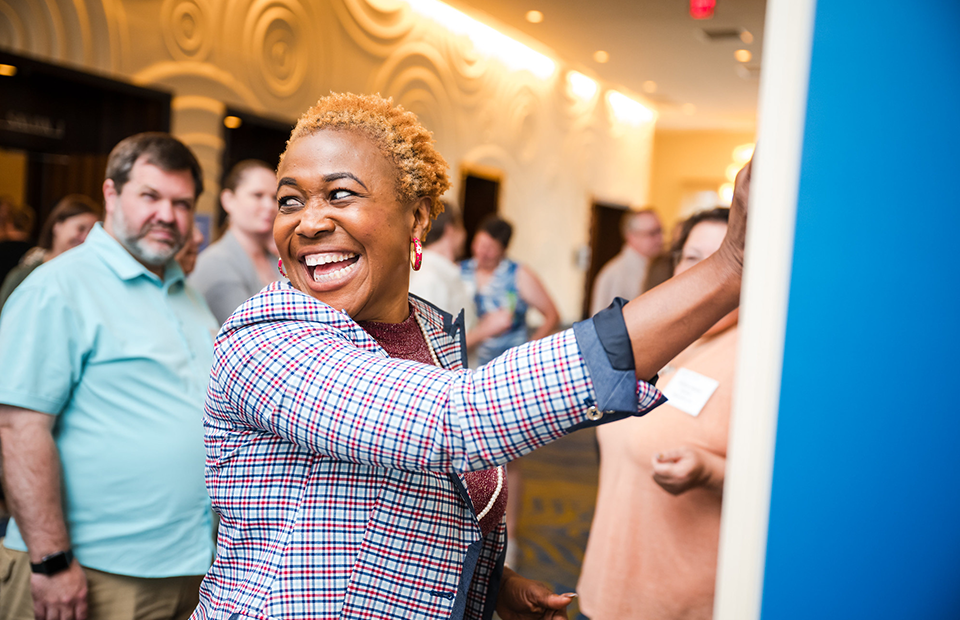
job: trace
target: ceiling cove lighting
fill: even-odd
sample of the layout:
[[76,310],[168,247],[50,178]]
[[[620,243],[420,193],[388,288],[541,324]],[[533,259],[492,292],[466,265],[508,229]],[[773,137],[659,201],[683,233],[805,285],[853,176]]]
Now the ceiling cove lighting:
[[615,90],[611,90],[606,93],[606,98],[612,112],[616,119],[623,123],[638,126],[654,119],[654,112],[639,102]]
[[599,87],[596,81],[589,77],[577,71],[571,71],[567,73],[567,82],[568,92],[573,96],[582,101],[588,101],[592,99],[597,92]]
[[437,0],[407,0],[412,9],[422,16],[436,22],[455,34],[467,37],[472,43],[477,52],[496,58],[511,70],[527,70],[540,79],[547,79],[553,75],[556,65],[550,58],[449,6]]

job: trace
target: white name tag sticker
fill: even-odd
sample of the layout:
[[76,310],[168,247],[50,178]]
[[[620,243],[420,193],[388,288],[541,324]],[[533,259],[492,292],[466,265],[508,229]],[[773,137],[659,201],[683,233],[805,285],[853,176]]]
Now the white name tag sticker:
[[692,416],[698,416],[709,399],[719,385],[718,381],[685,368],[680,368],[662,392],[667,398],[670,405]]

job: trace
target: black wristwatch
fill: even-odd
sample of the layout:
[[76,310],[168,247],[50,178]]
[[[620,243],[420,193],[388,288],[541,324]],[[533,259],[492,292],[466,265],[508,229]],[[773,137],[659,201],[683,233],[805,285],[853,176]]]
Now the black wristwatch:
[[74,556],[70,549],[62,551],[43,557],[41,563],[31,563],[30,566],[33,573],[43,574],[48,576],[52,576],[65,570],[71,565]]

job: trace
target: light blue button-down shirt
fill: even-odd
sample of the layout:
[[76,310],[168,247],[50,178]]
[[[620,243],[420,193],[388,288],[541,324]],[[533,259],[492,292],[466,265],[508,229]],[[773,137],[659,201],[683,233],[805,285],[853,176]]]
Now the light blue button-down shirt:
[[[0,403],[57,415],[54,434],[62,465],[66,516],[74,552],[81,565],[113,573],[141,577],[204,574],[212,558],[211,517],[204,481],[203,408],[217,323],[199,294],[185,285],[183,272],[174,260],[166,264],[164,280],[150,272],[97,224],[83,245],[36,269],[11,296],[0,317]],[[4,545],[12,549],[26,550],[18,528],[12,522]]]

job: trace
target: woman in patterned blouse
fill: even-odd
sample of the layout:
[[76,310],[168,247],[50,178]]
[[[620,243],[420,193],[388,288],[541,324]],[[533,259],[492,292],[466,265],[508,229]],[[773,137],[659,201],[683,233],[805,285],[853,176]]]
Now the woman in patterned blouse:
[[564,617],[571,595],[557,595],[503,566],[505,479],[501,465],[574,430],[646,413],[664,399],[646,379],[738,303],[747,181],[741,178],[729,236],[717,257],[626,306],[613,308],[564,332],[515,348],[476,372],[465,369],[463,322],[408,294],[409,268],[419,262],[420,241],[442,207],[439,198],[449,186],[445,162],[414,115],[377,96],[330,95],[308,110],[295,127],[279,165],[275,238],[288,281],[274,283],[240,307],[225,324],[217,340],[205,418],[208,488],[221,520],[216,558],[203,585],[195,619],[294,618],[489,619],[495,608],[503,620]]

